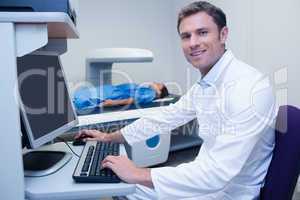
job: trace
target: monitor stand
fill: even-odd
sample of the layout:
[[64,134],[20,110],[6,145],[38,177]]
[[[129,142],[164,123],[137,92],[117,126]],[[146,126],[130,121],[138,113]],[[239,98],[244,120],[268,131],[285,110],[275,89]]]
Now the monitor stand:
[[[68,152],[60,151],[49,151],[35,150],[31,150],[24,154],[23,155],[23,160],[24,176],[27,177],[40,177],[49,175],[54,173],[64,166],[65,165],[71,160],[72,156],[72,154]],[[21,134],[22,148],[28,147],[27,148],[27,149],[31,149],[31,147],[27,136],[27,132],[24,125],[23,119],[20,114],[20,122],[21,130],[22,136]]]
[[29,152],[28,152],[23,155],[24,175],[26,177],[40,177],[49,175],[54,173],[64,166],[65,165],[71,160],[72,156],[72,154],[68,152],[58,151],[31,151]]

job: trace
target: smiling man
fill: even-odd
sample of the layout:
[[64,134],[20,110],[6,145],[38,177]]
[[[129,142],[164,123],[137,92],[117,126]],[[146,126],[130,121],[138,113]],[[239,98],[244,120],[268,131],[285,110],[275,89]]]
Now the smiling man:
[[227,38],[228,33],[228,29],[226,26],[226,19],[224,14],[220,11],[220,16],[216,19],[209,15],[211,13],[202,12],[198,12],[194,14],[186,16],[186,12],[182,12],[179,16],[178,25],[178,31],[180,35],[182,42],[182,48],[185,56],[188,61],[195,67],[199,70],[204,77],[225,52],[225,42]]
[[122,129],[112,134],[102,133],[95,130],[85,131],[81,133],[91,136],[93,140],[111,141],[131,144],[152,137],[151,133],[166,132],[184,124],[196,117],[199,124],[199,135],[204,141],[198,155],[194,161],[173,167],[150,168],[137,168],[128,158],[121,156],[107,156],[103,162],[103,166],[112,169],[124,182],[138,184],[136,193],[126,198],[133,199],[174,199],[217,200],[252,200],[258,198],[272,155],[274,144],[274,131],[270,126],[273,122],[275,111],[272,90],[268,80],[261,72],[237,59],[230,50],[226,50],[225,44],[228,34],[228,29],[226,25],[226,17],[222,10],[207,2],[199,1],[188,5],[179,12],[177,29],[181,39],[182,48],[185,56],[189,63],[199,70],[199,79],[177,103],[161,109],[154,115],[142,118]]

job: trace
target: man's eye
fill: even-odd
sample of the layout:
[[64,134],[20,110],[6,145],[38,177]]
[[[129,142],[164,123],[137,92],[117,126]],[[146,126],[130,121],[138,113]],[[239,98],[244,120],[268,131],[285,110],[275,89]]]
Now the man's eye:
[[181,35],[181,39],[184,40],[189,38],[191,36],[187,35]]
[[199,34],[201,36],[206,36],[208,33],[208,31],[200,31]]

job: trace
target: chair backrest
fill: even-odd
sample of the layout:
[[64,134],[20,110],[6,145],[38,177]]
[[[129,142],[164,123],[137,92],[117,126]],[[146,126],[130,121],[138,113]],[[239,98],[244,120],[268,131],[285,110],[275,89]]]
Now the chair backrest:
[[297,181],[300,169],[300,111],[297,107],[289,106],[280,106],[278,114],[276,119],[275,142],[275,146],[272,159],[267,173],[264,186],[261,191],[260,198],[262,200],[291,200]]

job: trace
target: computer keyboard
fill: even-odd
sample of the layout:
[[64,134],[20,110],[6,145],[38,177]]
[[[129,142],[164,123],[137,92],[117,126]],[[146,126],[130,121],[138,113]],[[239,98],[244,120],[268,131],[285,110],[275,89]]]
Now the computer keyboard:
[[76,182],[89,183],[116,183],[120,182],[120,180],[115,173],[111,170],[107,168],[102,168],[101,165],[102,160],[108,155],[119,155],[119,144],[115,143],[107,142],[92,141],[88,141],[85,146],[78,162],[75,169],[73,174],[73,178]]

